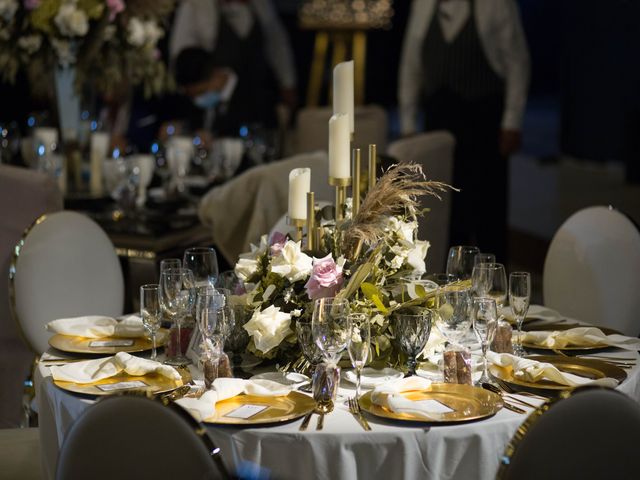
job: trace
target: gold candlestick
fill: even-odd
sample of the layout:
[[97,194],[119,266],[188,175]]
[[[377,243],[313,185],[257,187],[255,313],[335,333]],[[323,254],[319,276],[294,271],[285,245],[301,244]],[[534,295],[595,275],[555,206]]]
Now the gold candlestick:
[[335,186],[336,192],[336,196],[335,211],[336,221],[344,220],[345,215],[344,208],[346,202],[347,188],[351,183],[351,177],[343,178],[329,177],[329,185]]
[[307,231],[307,250],[312,251],[317,247],[314,240],[315,232],[315,199],[314,192],[307,192],[307,219],[306,223]]
[[303,228],[305,225],[307,221],[306,219],[295,219],[287,216],[287,224],[296,228],[295,241],[302,241],[303,235]]
[[368,161],[369,165],[369,169],[368,176],[369,174],[368,191],[370,192],[376,184],[377,179],[376,175],[377,155],[377,149],[376,144],[369,144],[369,157]]
[[353,160],[352,173],[353,177],[352,184],[352,219],[357,214],[360,208],[360,198],[361,156],[361,150],[357,148],[353,150]]

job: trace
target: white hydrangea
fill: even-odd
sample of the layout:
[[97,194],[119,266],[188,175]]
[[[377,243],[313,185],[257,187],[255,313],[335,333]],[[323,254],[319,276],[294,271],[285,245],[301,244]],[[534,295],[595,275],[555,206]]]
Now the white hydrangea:
[[79,9],[74,1],[68,1],[62,4],[58,12],[54,18],[54,22],[63,36],[71,37],[78,36],[82,36],[86,35],[89,29],[89,21],[85,12]]
[[30,55],[36,52],[40,49],[42,42],[42,37],[39,35],[26,35],[28,36],[23,36],[18,39],[18,46],[22,49],[26,51],[26,53]]

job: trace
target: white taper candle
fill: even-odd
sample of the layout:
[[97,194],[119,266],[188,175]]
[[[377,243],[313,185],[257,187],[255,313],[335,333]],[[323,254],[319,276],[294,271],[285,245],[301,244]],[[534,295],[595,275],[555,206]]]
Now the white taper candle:
[[300,220],[307,220],[307,194],[310,190],[310,183],[311,169],[307,168],[292,169],[289,175],[289,187],[288,210],[288,214],[289,218]]
[[337,64],[334,68],[333,73],[333,114],[343,113],[348,115],[349,119],[349,133],[354,134],[354,62],[352,60]]
[[329,121],[329,177],[334,178],[350,178],[350,131],[349,133],[348,115],[344,114],[334,114]]

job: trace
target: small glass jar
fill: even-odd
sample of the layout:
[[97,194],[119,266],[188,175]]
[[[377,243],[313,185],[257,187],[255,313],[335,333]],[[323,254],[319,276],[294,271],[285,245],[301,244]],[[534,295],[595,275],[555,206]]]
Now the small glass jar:
[[448,346],[443,353],[443,382],[472,385],[472,368],[471,353],[468,348],[457,346]]
[[326,363],[321,363],[317,365],[312,378],[313,392],[313,397],[317,404],[319,409],[325,409],[329,412],[333,407],[337,398],[338,387],[340,382],[340,367],[334,364]]
[[513,354],[513,346],[512,341],[513,329],[511,325],[507,322],[503,320],[499,320],[497,327],[495,336],[493,341],[490,347],[490,350],[497,353],[506,353]]

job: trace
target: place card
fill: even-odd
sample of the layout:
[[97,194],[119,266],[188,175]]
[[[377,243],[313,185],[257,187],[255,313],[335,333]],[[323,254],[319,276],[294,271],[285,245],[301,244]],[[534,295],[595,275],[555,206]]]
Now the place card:
[[440,402],[436,400],[430,399],[415,401],[414,403],[420,405],[421,409],[430,413],[436,413],[441,414],[454,412],[454,410]]
[[122,390],[148,387],[148,385],[141,381],[125,381],[121,382],[111,384],[96,385],[97,388],[105,392],[109,392],[118,390]]
[[246,404],[231,411],[223,416],[233,418],[247,419],[250,418],[267,409],[269,406],[262,405],[258,405]]
[[113,340],[95,340],[90,342],[89,345],[90,348],[113,347],[128,347],[134,345],[134,339],[115,339]]

